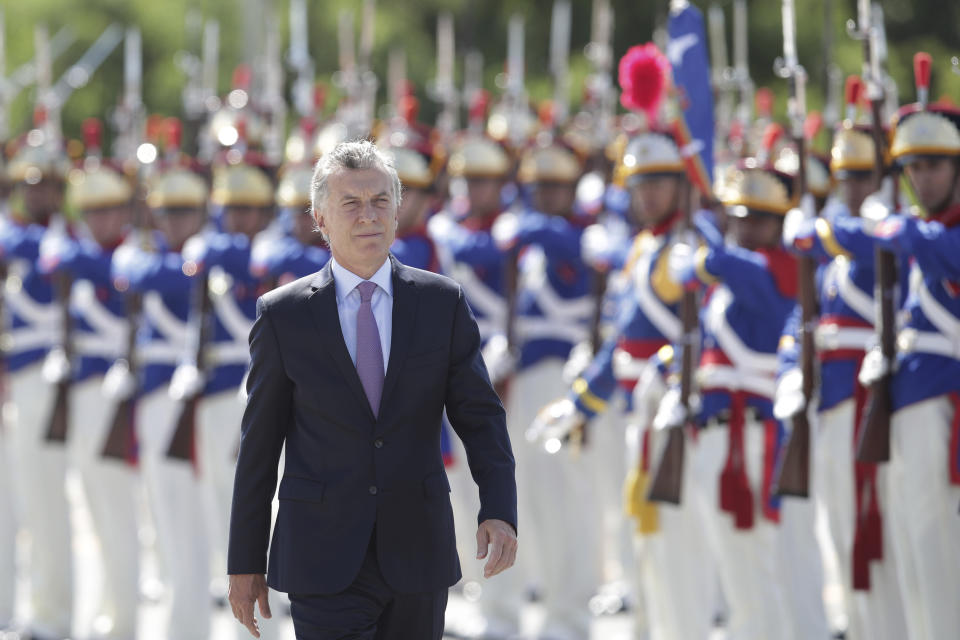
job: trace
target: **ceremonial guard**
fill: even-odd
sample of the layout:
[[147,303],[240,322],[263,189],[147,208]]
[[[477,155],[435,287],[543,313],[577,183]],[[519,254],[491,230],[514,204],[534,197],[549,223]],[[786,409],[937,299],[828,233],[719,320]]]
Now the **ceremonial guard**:
[[[582,515],[591,511],[595,474],[589,445],[583,441],[578,453],[554,458],[540,443],[530,447],[525,435],[540,409],[565,391],[563,368],[573,346],[587,339],[597,300],[591,288],[592,273],[582,259],[581,247],[583,230],[594,220],[574,211],[575,187],[583,171],[579,159],[570,148],[542,135],[522,155],[517,176],[532,207],[500,218],[492,231],[499,247],[516,263],[517,279],[512,313],[508,313],[503,351],[493,369],[516,367],[508,389],[507,406],[518,449],[528,448],[518,459],[519,491],[526,494],[527,518],[538,541],[536,565],[540,573],[547,618],[543,637],[579,637],[589,631],[588,601],[602,580],[597,549],[597,527]],[[554,560],[576,544],[593,551],[573,558],[561,565]]]
[[[870,259],[876,246],[899,256],[900,269],[909,269],[909,283],[896,342],[897,360],[889,364],[877,348],[867,354],[860,376],[865,385],[874,383],[892,368],[888,486],[889,508],[885,523],[890,534],[909,637],[921,639],[949,637],[960,625],[956,603],[960,587],[954,568],[960,563],[956,541],[960,536],[960,525],[955,514],[960,496],[960,434],[956,396],[960,374],[956,344],[960,335],[960,305],[958,301],[957,226],[960,221],[960,167],[960,112],[947,105],[927,104],[931,58],[921,53],[915,61],[919,102],[903,107],[896,116],[890,157],[904,173],[918,204],[902,214],[891,184],[864,202],[860,218],[838,219],[832,224],[819,223],[811,239],[835,253],[847,253],[859,264]],[[805,235],[800,233],[793,242],[803,247]]]
[[[867,195],[876,190],[875,149],[869,126],[856,121],[861,83],[854,75],[847,81],[847,116],[835,132],[830,163],[838,182],[839,197],[829,202],[821,220],[793,210],[784,231],[788,246],[801,254],[814,256],[822,262],[817,277],[819,318],[815,338],[820,377],[813,456],[813,495],[825,510],[833,549],[839,562],[840,582],[843,588],[848,638],[906,638],[902,600],[896,578],[896,563],[881,507],[889,502],[887,470],[884,466],[856,461],[856,450],[867,402],[867,390],[857,378],[865,353],[874,342],[874,255],[871,242],[865,238],[858,256],[842,248],[830,229],[839,228],[835,235],[846,238],[845,230],[859,227],[860,206]],[[781,372],[777,392],[777,407],[792,406],[795,394],[801,393],[798,332],[799,308],[787,326],[780,347]],[[797,214],[805,218],[798,226],[791,221]]]
[[46,353],[61,341],[63,313],[55,302],[52,281],[39,267],[41,241],[51,226],[66,230],[62,210],[65,180],[69,165],[46,121],[46,113],[38,109],[36,126],[7,165],[7,176],[13,188],[13,197],[22,204],[11,207],[10,217],[0,230],[0,238],[6,270],[4,297],[8,343],[5,355],[9,400],[4,412],[10,436],[21,529],[29,538],[29,552],[25,557],[29,588],[26,595],[29,618],[19,623],[31,637],[53,640],[70,636],[73,627],[73,560],[69,509],[64,485],[67,466],[66,433],[59,429],[50,433],[55,403],[55,391],[42,374]]
[[[720,199],[727,208],[735,244],[728,246],[713,226],[695,222],[705,244],[692,255],[682,244],[671,251],[670,267],[673,278],[689,287],[709,286],[702,304],[700,363],[696,378],[700,394],[699,431],[690,461],[703,533],[711,546],[730,611],[727,628],[733,636],[747,638],[793,638],[798,626],[791,615],[779,551],[779,502],[772,494],[773,470],[782,433],[771,409],[777,370],[776,350],[783,325],[795,306],[797,279],[795,259],[779,246],[782,221],[792,202],[793,181],[791,177],[748,158],[728,173]],[[666,405],[676,398],[671,394],[663,401]],[[670,413],[669,406],[661,405],[661,412]]]
[[113,254],[112,275],[116,286],[142,297],[141,323],[135,348],[139,367],[139,389],[135,417],[140,466],[156,534],[156,546],[167,589],[165,637],[169,639],[206,640],[210,630],[210,552],[198,474],[201,470],[195,456],[193,432],[188,433],[187,447],[175,438],[184,403],[169,394],[169,384],[175,370],[190,346],[190,277],[185,271],[181,251],[187,240],[199,232],[206,220],[208,189],[203,179],[179,155],[179,126],[171,123],[166,146],[169,163],[151,178],[146,199],[157,232],[147,231],[135,242],[126,244]]

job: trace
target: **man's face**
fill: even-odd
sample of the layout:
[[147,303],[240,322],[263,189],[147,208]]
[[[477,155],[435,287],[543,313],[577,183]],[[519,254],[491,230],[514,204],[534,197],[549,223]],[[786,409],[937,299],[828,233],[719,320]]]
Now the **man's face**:
[[154,215],[157,227],[164,235],[170,247],[178,251],[189,238],[199,232],[204,222],[204,213],[202,209],[188,207],[166,209],[159,215]]
[[730,223],[737,245],[749,250],[755,250],[767,248],[774,248],[780,245],[781,241],[783,218],[772,214],[751,212],[744,217],[729,216]]
[[404,192],[403,198],[399,208],[398,216],[399,220],[398,232],[402,233],[414,228],[423,222],[429,206],[431,202],[431,194],[427,190],[419,188],[407,188]]
[[533,195],[534,205],[537,210],[548,215],[557,216],[568,216],[572,214],[576,196],[576,183],[560,182],[538,182],[535,187]]
[[630,206],[633,219],[643,227],[651,227],[665,220],[678,209],[679,188],[680,182],[676,177],[658,176],[635,181],[630,187]]
[[25,209],[32,221],[44,222],[53,214],[61,209],[63,201],[63,184],[60,180],[48,177],[35,184],[22,184],[20,188],[23,194]]
[[272,216],[272,207],[258,207],[246,205],[232,205],[225,207],[223,214],[223,226],[225,231],[232,234],[243,234],[252,240],[258,233],[264,230],[269,223]]
[[500,178],[472,177],[466,180],[471,212],[475,215],[484,216],[499,212],[501,208],[501,192],[504,183]]
[[122,240],[131,222],[131,207],[127,205],[122,205],[89,210],[84,212],[84,221],[96,243],[104,247],[114,246]]
[[846,177],[839,181],[839,190],[844,203],[851,215],[858,216],[862,205],[867,196],[877,191],[878,185],[873,172],[850,172]]
[[328,177],[328,191],[320,212],[315,213],[317,225],[328,238],[332,253],[340,264],[361,276],[370,275],[383,263],[395,238],[398,221],[398,213],[391,178],[385,171],[378,168],[364,169],[341,169]]
[[906,172],[916,195],[923,208],[932,214],[938,213],[957,203],[960,198],[960,180],[958,180],[958,161],[953,158],[938,156],[919,156],[906,166]]

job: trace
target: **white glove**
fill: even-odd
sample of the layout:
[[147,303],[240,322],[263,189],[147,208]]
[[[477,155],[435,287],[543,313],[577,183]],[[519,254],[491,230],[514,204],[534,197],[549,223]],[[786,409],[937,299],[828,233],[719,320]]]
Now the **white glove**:
[[588,340],[577,344],[573,347],[563,368],[562,375],[562,379],[567,386],[571,385],[586,369],[590,364],[593,358],[593,350],[592,345]]
[[802,390],[803,382],[802,371],[798,368],[794,368],[785,373],[778,382],[775,393],[773,411],[776,418],[780,420],[786,420],[802,411],[806,401]]
[[656,414],[659,404],[667,390],[666,383],[658,367],[653,363],[648,363],[644,368],[633,391],[632,397],[633,411],[639,424],[648,425]]
[[600,224],[592,224],[585,229],[581,237],[581,256],[584,262],[592,268],[598,271],[606,271],[609,267],[608,260],[611,241],[610,235],[605,227]]
[[870,386],[892,370],[891,363],[888,359],[884,357],[878,345],[867,352],[862,363],[858,376],[860,384],[866,387]]
[[790,209],[787,213],[783,222],[782,239],[785,246],[792,246],[801,227],[805,221],[816,217],[815,202],[812,194],[807,193],[801,198],[800,206]]
[[676,283],[682,283],[685,278],[694,265],[694,256],[695,250],[692,245],[682,242],[677,242],[671,247],[668,259],[668,272],[671,280]]
[[181,364],[174,370],[168,390],[169,397],[176,401],[182,401],[198,393],[202,390],[205,383],[204,377],[197,367],[192,364]]
[[[892,179],[888,176],[882,181],[880,190],[866,197],[861,206],[860,215],[868,224],[868,230],[872,227],[872,223],[878,222],[886,218],[896,209],[893,194],[894,189]],[[901,200],[901,205],[905,210],[908,206]]]
[[666,391],[659,405],[659,407],[653,422],[654,429],[660,431],[681,423],[686,419],[684,407],[680,401],[680,389],[677,387],[672,387]]
[[532,444],[540,445],[549,453],[553,454],[560,450],[564,441],[574,429],[584,424],[587,420],[586,416],[577,409],[573,401],[568,398],[564,398],[550,403],[540,410],[525,434],[526,440]]
[[491,234],[495,243],[502,251],[511,248],[515,241],[519,230],[519,217],[514,213],[510,212],[506,212],[499,215],[496,219],[491,229]]
[[101,385],[101,393],[106,398],[115,401],[120,401],[128,399],[133,395],[137,388],[137,380],[130,370],[129,363],[124,359],[118,359],[111,366],[105,375]]
[[56,384],[65,380],[71,374],[71,364],[66,354],[65,350],[58,346],[51,349],[47,354],[44,360],[41,373],[44,380],[50,384]]
[[516,364],[516,359],[510,351],[506,337],[502,334],[498,334],[491,337],[483,348],[481,354],[489,374],[492,383],[496,384],[504,380],[514,371]]

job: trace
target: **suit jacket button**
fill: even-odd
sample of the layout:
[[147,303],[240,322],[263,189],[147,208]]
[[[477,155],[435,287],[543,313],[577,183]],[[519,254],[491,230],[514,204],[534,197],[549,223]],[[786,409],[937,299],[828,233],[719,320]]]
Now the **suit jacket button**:
[[382,439],[379,438],[374,441],[374,447],[378,449],[383,447],[384,443]]
[[376,495],[378,492],[378,488],[375,486],[370,486],[369,489],[369,493],[372,495]]

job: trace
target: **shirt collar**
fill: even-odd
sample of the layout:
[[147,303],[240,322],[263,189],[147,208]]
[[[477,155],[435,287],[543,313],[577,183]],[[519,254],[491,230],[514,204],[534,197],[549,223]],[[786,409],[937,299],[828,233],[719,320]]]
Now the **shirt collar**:
[[[338,303],[343,301],[364,279],[340,265],[332,256],[330,262],[335,285]],[[377,285],[383,292],[392,297],[392,266],[388,257],[381,266],[369,280]]]

